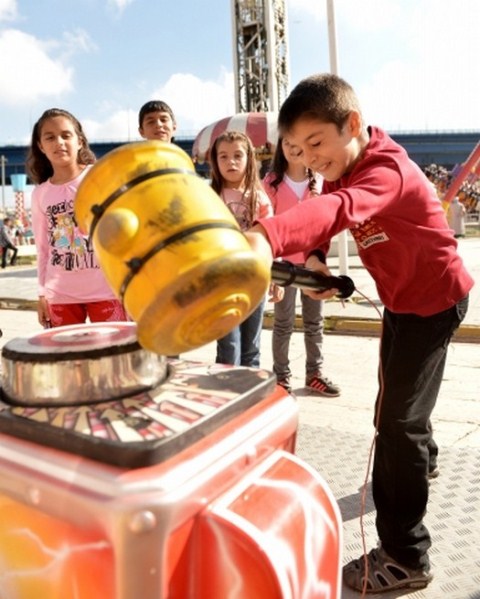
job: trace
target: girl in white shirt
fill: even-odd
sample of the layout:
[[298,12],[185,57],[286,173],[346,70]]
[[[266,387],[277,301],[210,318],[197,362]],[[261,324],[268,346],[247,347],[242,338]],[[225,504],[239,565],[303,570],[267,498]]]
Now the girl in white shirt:
[[[298,149],[290,144],[287,138],[281,138],[278,142],[270,171],[264,178],[263,185],[271,200],[275,214],[279,214],[305,200],[320,195],[322,178],[305,168]],[[322,352],[323,336],[323,301],[312,299],[301,291],[301,302],[305,347],[305,386],[315,393],[329,397],[337,397],[340,393],[340,389],[322,374],[323,356]],[[296,313],[296,303],[297,289],[293,287],[285,287],[283,299],[274,305],[274,320],[272,340],[273,368],[279,384],[288,391],[292,391],[290,365],[288,353],[291,336],[293,332]],[[303,253],[292,254],[282,258],[303,267],[305,260]]]

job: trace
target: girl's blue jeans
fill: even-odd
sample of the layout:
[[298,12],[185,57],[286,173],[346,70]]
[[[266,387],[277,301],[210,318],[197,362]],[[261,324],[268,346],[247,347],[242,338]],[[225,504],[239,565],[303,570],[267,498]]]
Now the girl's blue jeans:
[[263,323],[263,318],[265,303],[265,297],[260,304],[248,318],[242,323],[225,336],[217,341],[217,348],[216,363],[256,367],[260,367],[260,340]]

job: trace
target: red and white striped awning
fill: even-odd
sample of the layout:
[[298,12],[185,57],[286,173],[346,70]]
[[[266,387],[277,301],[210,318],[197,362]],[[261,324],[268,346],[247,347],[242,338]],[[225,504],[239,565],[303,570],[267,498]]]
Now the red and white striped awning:
[[223,118],[203,128],[195,138],[192,150],[192,158],[199,163],[203,163],[208,157],[209,151],[216,138],[225,131],[230,131],[234,130],[243,132],[250,138],[253,144],[256,149],[268,149],[276,145],[278,137],[277,128],[278,112],[246,112]]

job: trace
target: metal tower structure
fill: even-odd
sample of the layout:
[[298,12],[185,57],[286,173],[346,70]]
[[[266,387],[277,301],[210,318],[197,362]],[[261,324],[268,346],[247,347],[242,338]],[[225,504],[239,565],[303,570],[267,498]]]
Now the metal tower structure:
[[236,112],[249,112],[276,111],[287,96],[289,84],[288,51],[287,42],[287,20],[285,0],[231,0],[232,7],[234,68],[236,91]]

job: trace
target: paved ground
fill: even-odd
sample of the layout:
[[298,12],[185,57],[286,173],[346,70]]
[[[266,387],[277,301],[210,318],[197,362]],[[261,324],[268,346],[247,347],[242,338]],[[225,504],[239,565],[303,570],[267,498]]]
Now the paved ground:
[[[377,388],[376,377],[378,350],[378,316],[374,306],[381,308],[371,279],[353,256],[350,260],[348,273],[354,280],[358,289],[372,300],[374,307],[356,293],[343,307],[338,301],[326,302],[327,328],[343,334],[326,334],[324,344],[325,374],[342,387],[340,398],[330,399],[317,397],[304,390],[304,361],[303,336],[301,332],[294,333],[290,352],[294,374],[293,382],[300,409],[300,427],[297,453],[316,468],[328,482],[338,501],[344,522],[344,562],[362,553],[361,516],[364,520],[365,540],[368,549],[375,543],[374,511],[369,494],[362,517],[361,494],[367,474],[367,464],[373,434],[372,411]],[[480,599],[480,545],[478,541],[480,512],[480,288],[477,283],[471,294],[470,309],[465,322],[452,344],[440,396],[433,418],[436,439],[441,451],[439,461],[442,475],[431,483],[431,495],[426,521],[433,536],[432,561],[436,577],[428,589],[408,594],[413,599]],[[35,314],[30,308],[35,298],[35,268],[18,267],[0,272],[0,326],[4,334],[0,346],[13,337],[27,336],[39,330]],[[460,251],[475,280],[480,283],[480,238],[460,240]],[[262,367],[271,368],[271,332],[265,328],[262,338]],[[190,359],[213,361],[214,343],[184,355]],[[401,591],[375,596],[391,599],[403,596]],[[344,588],[342,599],[352,599],[360,596]]]

